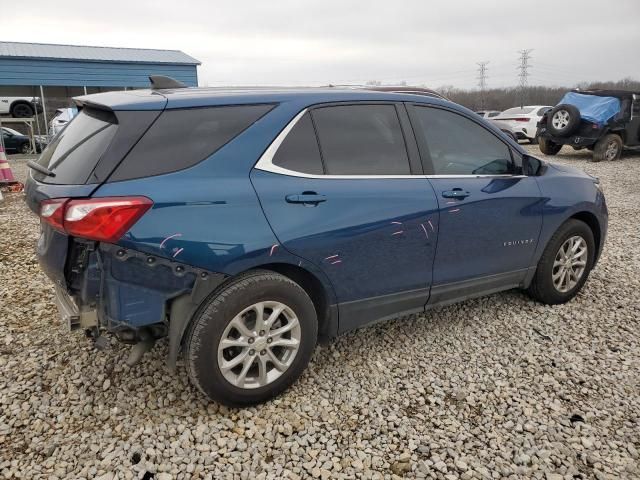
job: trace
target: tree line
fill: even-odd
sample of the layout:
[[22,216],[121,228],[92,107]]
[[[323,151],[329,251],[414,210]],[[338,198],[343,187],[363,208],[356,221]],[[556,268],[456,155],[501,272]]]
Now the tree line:
[[502,111],[513,107],[520,106],[522,101],[525,105],[556,105],[565,93],[573,88],[588,89],[606,89],[627,90],[640,92],[640,81],[629,78],[617,81],[591,82],[582,82],[570,87],[558,87],[530,86],[523,90],[518,87],[497,88],[485,90],[484,94],[477,89],[473,90],[460,89],[452,86],[444,86],[435,89],[450,100],[473,110],[497,110]]

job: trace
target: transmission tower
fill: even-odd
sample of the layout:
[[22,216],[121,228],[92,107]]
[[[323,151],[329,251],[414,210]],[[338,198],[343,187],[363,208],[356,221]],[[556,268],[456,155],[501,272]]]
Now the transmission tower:
[[487,66],[490,61],[485,61],[477,63],[478,67],[478,85],[480,89],[480,110],[485,110],[485,97],[487,82]]
[[532,68],[528,61],[532,58],[531,53],[534,49],[525,49],[519,51],[520,57],[520,65],[516,66],[519,71],[518,76],[520,80],[519,82],[520,92],[520,102],[522,108],[525,102],[525,97],[528,84],[529,69]]

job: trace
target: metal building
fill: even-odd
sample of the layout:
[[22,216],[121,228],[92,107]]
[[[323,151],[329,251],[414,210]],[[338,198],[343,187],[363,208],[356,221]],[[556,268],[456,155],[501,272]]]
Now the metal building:
[[120,48],[5,42],[0,42],[0,85],[13,87],[22,86],[95,87],[147,87],[149,84],[148,75],[168,75],[190,86],[197,86],[197,68],[199,61],[180,51],[174,50],[160,50],[129,48]]

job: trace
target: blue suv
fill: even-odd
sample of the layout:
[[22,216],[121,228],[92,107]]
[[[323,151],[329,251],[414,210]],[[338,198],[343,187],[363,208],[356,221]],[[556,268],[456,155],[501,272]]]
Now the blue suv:
[[97,94],[76,98],[80,113],[52,142],[32,166],[27,185],[27,204],[42,218],[37,253],[42,268],[54,282],[61,318],[70,329],[83,328],[100,347],[107,344],[105,332],[133,346],[127,362],[134,365],[158,338],[168,337],[168,365],[173,370],[181,354],[191,381],[207,396],[226,405],[239,406],[263,402],[289,387],[305,369],[316,343],[370,323],[508,289],[523,288],[536,300],[550,305],[569,301],[582,288],[603,247],[607,229],[607,207],[598,180],[578,170],[537,160],[478,115],[446,100],[409,93],[355,89],[236,90],[171,88]]

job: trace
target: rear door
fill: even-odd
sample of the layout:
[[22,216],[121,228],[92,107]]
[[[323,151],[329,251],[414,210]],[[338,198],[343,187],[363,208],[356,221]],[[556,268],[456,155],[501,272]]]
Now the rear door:
[[433,189],[424,181],[415,143],[404,106],[391,103],[361,104],[322,106],[301,112],[278,137],[256,165],[251,177],[267,217],[281,244],[273,248],[283,247],[323,270],[333,285],[339,304],[341,332],[368,322],[405,312],[422,310],[429,295],[438,224],[437,203]]
[[429,181],[435,190],[439,204],[440,218],[438,244],[434,265],[431,303],[443,302],[466,296],[520,285],[531,263],[542,225],[542,197],[535,178],[524,176],[512,155],[511,149],[498,135],[470,117],[445,108],[415,105],[410,109],[415,130],[421,146]]

